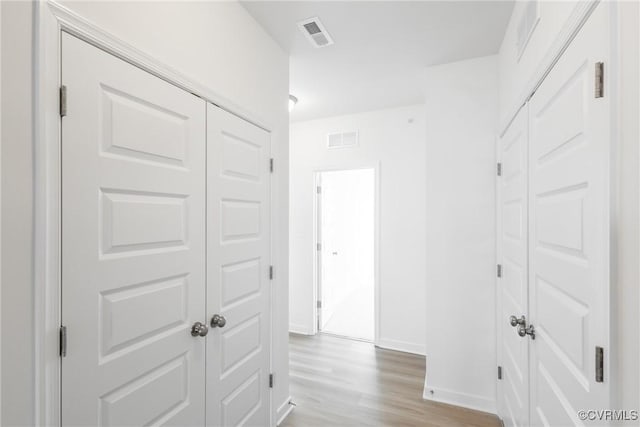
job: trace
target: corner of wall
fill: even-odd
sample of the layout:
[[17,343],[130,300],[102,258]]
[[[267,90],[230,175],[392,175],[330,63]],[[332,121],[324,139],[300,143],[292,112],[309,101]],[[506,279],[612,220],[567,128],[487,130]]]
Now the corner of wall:
[[314,335],[314,331],[309,329],[306,325],[291,323],[289,325],[289,332],[291,333],[303,335]]
[[[426,113],[428,127],[426,140],[427,150],[427,244],[426,319],[427,377],[425,381],[424,399],[456,405],[492,413],[496,412],[495,368],[496,364],[495,309],[495,203],[493,197],[495,190],[495,147],[498,112],[498,63],[495,55],[429,67],[426,71],[428,78]],[[461,340],[455,339],[455,332],[470,324],[488,332],[481,337],[471,337]],[[471,363],[466,355],[474,354]]]
[[277,410],[276,417],[276,426],[279,426],[293,410],[295,406],[292,402],[292,398],[289,396],[283,403],[279,405]]
[[485,397],[476,395],[463,393],[439,388],[431,387],[425,383],[423,398],[426,400],[458,406],[464,407],[470,409],[493,414],[497,414],[496,399],[489,399]]
[[426,349],[424,344],[420,344],[412,342],[397,340],[386,338],[380,337],[376,345],[381,348],[397,351],[415,354],[424,356],[426,353]]

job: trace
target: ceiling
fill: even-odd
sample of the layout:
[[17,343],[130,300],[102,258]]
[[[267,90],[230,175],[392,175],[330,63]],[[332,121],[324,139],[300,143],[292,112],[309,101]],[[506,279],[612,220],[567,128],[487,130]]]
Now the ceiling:
[[[513,5],[513,1],[262,1],[241,1],[245,8],[290,55],[290,93],[300,99],[291,116],[291,121],[297,121],[420,103],[424,101],[423,88],[424,67],[492,54],[498,52]],[[322,48],[313,47],[298,28],[297,22],[311,17],[319,17],[336,44]]]

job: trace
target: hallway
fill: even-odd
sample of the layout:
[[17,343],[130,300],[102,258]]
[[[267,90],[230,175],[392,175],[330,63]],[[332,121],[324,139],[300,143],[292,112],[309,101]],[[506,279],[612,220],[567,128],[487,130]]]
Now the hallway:
[[344,425],[395,426],[467,426],[492,427],[501,425],[498,418],[490,414],[428,401],[422,399],[425,371],[424,357],[405,353],[376,348],[368,343],[325,335],[307,336],[291,334],[290,339],[290,359],[291,395],[297,406],[281,426],[288,427]]

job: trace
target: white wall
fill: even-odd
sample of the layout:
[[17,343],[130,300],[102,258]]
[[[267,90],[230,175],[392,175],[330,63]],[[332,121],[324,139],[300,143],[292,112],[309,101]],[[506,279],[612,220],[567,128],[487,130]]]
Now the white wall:
[[[605,65],[605,72],[611,89],[613,112],[614,134],[612,140],[613,165],[612,174],[612,271],[611,344],[611,363],[613,408],[637,408],[640,401],[640,349],[639,324],[640,238],[639,199],[638,188],[640,188],[638,139],[640,133],[638,126],[640,111],[640,93],[638,77],[640,56],[639,46],[640,8],[637,2],[604,2],[597,7],[610,7],[612,12],[612,62]],[[517,24],[526,3],[517,1],[499,53],[500,101],[501,124],[514,110],[541,59],[545,56],[579,2],[572,0],[563,2],[540,2],[540,21],[519,63],[515,51]]]
[[523,1],[516,1],[499,53],[499,97],[500,123],[504,123],[509,114],[515,114],[515,109],[522,100],[518,99],[537,68],[539,63],[553,43],[579,0],[567,0],[563,1],[538,1],[540,19],[521,57],[518,58],[516,45],[518,24],[529,2]]
[[[275,292],[274,311],[274,352],[273,367],[276,377],[273,405],[286,409],[288,400],[288,266],[288,116],[287,109],[288,87],[288,57],[238,2],[70,2],[64,5],[119,38],[183,74],[257,117],[272,129],[272,149],[276,164],[273,187],[274,229]],[[3,256],[2,357],[2,425],[33,425],[33,363],[32,220],[33,216],[31,106],[32,5],[28,2],[2,3],[3,107],[2,185]]]
[[2,394],[1,425],[34,425],[33,407],[34,391],[33,299],[32,226],[33,217],[32,178],[32,108],[31,95],[32,58],[31,48],[33,39],[31,32],[32,2],[1,2],[2,14],[2,44],[0,51],[2,58],[2,126],[1,180],[2,232],[2,279],[1,337],[2,343]]
[[495,240],[495,147],[498,104],[497,57],[490,56],[427,68],[426,77],[426,143],[427,251],[425,259],[427,266],[426,295],[426,354],[427,358],[425,398],[492,412],[496,410],[496,392],[495,273],[496,265]]
[[[290,130],[290,169],[291,173],[290,218],[290,329],[295,332],[313,334],[314,277],[313,260],[315,253],[313,234],[314,171],[332,169],[345,169],[380,165],[380,293],[379,346],[420,353],[424,353],[425,297],[425,182],[425,134],[423,105],[399,108],[293,123]],[[326,149],[326,133],[359,130],[360,144],[358,148],[331,150]]]
[[[355,170],[325,172],[321,174],[322,197],[321,210],[321,220],[322,264],[321,284],[322,316],[322,330],[348,336],[374,339],[374,282],[375,256],[374,252],[375,210],[375,169],[357,169]],[[330,322],[336,329],[332,330],[326,326]],[[349,319],[353,319],[349,324],[342,324]],[[331,322],[333,315],[339,320]]]

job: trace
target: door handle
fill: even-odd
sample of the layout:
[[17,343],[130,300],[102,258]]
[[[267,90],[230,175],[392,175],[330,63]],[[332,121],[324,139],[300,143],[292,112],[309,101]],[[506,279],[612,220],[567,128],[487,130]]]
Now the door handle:
[[526,319],[524,315],[523,315],[519,318],[518,319],[515,315],[511,315],[509,319],[511,327],[515,327],[519,325],[523,326],[526,325]]
[[205,337],[208,333],[208,327],[204,324],[200,322],[195,322],[192,327],[191,330],[191,335],[195,337],[199,336],[201,337]]
[[218,327],[223,328],[226,324],[226,319],[225,317],[221,315],[215,314],[212,318],[210,323],[211,327]]
[[524,337],[527,335],[530,335],[532,340],[536,339],[535,338],[535,329],[533,325],[530,325],[526,327],[523,325],[519,325],[517,331],[519,336]]

